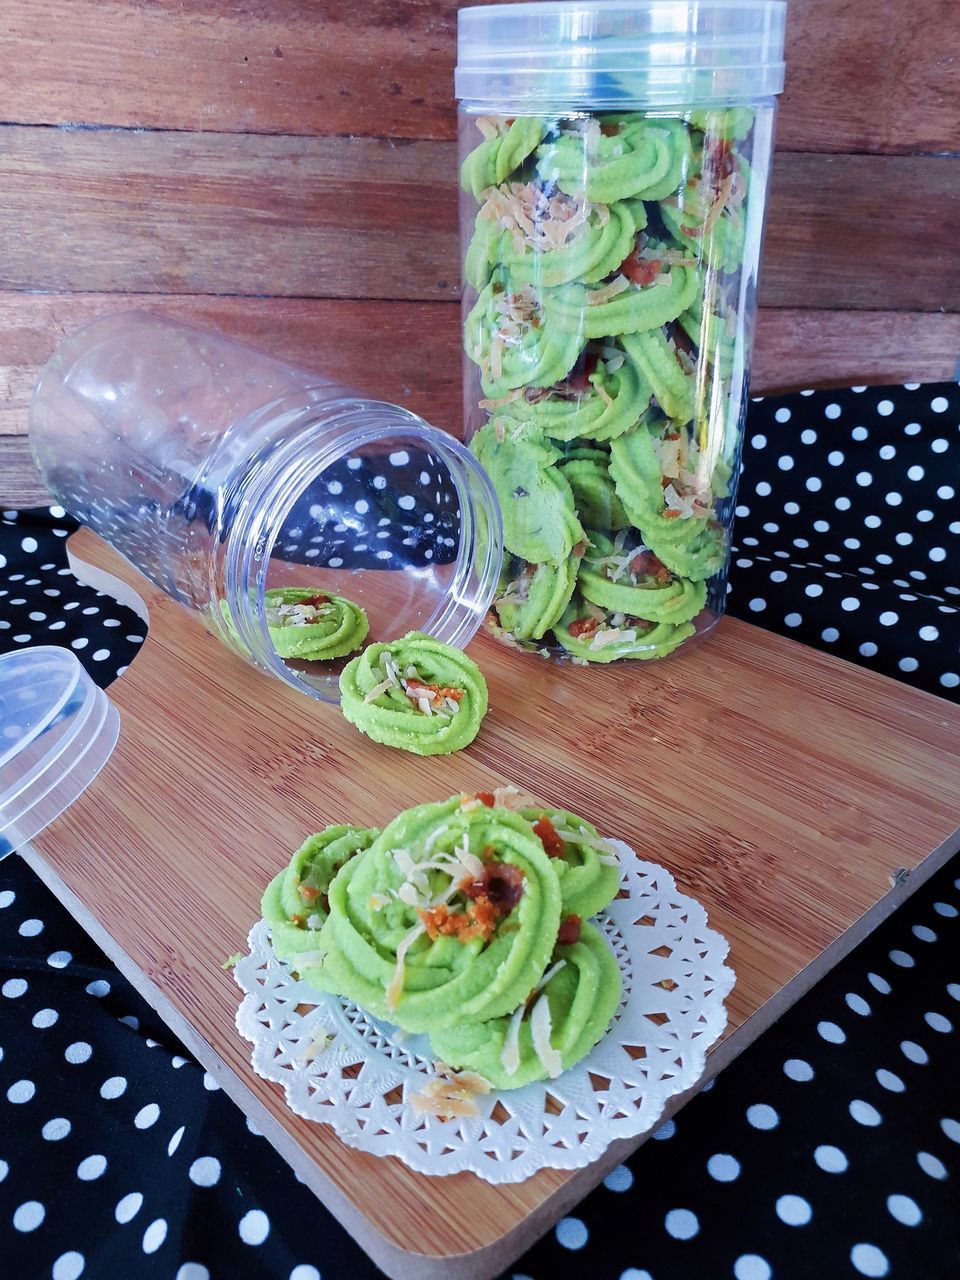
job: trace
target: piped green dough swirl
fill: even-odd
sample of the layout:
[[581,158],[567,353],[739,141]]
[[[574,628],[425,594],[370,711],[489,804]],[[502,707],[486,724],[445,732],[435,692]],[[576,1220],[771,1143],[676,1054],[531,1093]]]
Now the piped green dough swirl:
[[547,309],[556,331],[570,333],[579,330],[586,340],[635,333],[657,328],[677,318],[693,301],[702,288],[698,269],[674,264],[666,271],[666,284],[632,285],[607,300],[591,301],[592,290],[583,285],[568,285],[548,293]]
[[516,420],[534,424],[553,440],[568,441],[583,437],[602,442],[615,438],[634,427],[649,403],[651,391],[639,365],[625,350],[624,363],[615,371],[609,374],[603,364],[588,378],[590,389],[574,396],[545,397],[532,402],[521,396],[507,406],[506,411]]
[[287,659],[320,660],[345,656],[359,648],[368,634],[369,626],[366,615],[361,607],[343,597],[324,593],[326,602],[316,607],[316,619],[307,623],[296,621],[296,613],[277,614],[285,606],[296,606],[317,596],[317,591],[309,588],[278,588],[264,591],[264,607],[270,638],[278,655]]
[[[595,632],[580,637],[570,633],[570,625],[589,614],[583,599],[575,594],[554,631],[559,643],[572,656],[586,662],[605,664],[624,658],[631,658],[644,660],[665,657],[696,631],[692,623],[679,624],[664,622],[650,624],[650,620],[636,620],[626,616],[622,625],[615,628],[605,623]],[[602,640],[605,634],[616,635],[611,643],[598,643],[597,638],[598,633]]]
[[575,914],[584,919],[600,912],[614,899],[620,886],[620,871],[615,859],[604,846],[594,826],[576,814],[564,810],[547,808],[528,808],[520,812],[532,825],[547,817],[563,843],[563,854],[552,860],[560,882],[562,915]]
[[262,898],[261,913],[270,926],[274,951],[283,959],[293,959],[299,954],[317,949],[320,929],[327,917],[327,899],[330,883],[341,866],[372,843],[379,833],[378,829],[365,829],[337,824],[310,836],[296,852],[285,869],[272,879]]
[[[329,888],[330,913],[321,933],[324,989],[331,987],[370,1012],[412,1032],[435,1032],[454,1024],[484,1023],[511,1012],[525,999],[547,967],[559,930],[561,897],[557,876],[538,838],[520,815],[502,808],[481,807],[464,811],[459,796],[439,804],[421,805],[399,814],[361,856],[346,863]],[[440,863],[464,843],[471,854],[508,864],[522,876],[522,892],[516,906],[501,920],[489,942],[477,937],[465,942],[445,934],[430,940],[415,907],[396,897],[406,879],[395,851],[402,850],[416,863]],[[432,897],[449,892],[453,879],[440,865],[424,871]],[[397,982],[399,948],[417,930],[402,957],[402,982]]]
[[502,627],[521,640],[541,639],[558,620],[569,602],[576,585],[580,560],[578,556],[571,555],[560,563],[546,562],[527,566],[517,579],[511,579],[506,565],[503,577],[503,589],[493,601]]
[[656,622],[687,623],[697,616],[705,604],[706,590],[703,582],[675,576],[661,583],[654,574],[641,577],[636,584],[614,581],[597,565],[597,561],[613,553],[613,543],[597,531],[590,534],[591,545],[581,564],[577,586],[586,599],[609,610]]
[[[424,634],[413,631],[398,641],[373,644],[347,664],[340,676],[341,709],[346,719],[375,742],[423,755],[448,753],[466,747],[476,737],[488,705],[487,685],[478,667],[465,653]],[[430,691],[417,697],[417,690],[427,687]],[[434,690],[455,691],[442,697]]]
[[510,126],[506,133],[485,140],[468,155],[461,168],[460,178],[462,187],[479,199],[485,190],[500,183],[537,148],[546,130],[546,122],[537,117],[517,117]]
[[[620,1003],[621,985],[617,962],[599,929],[585,922],[577,943],[556,948],[556,960],[565,962],[544,987],[551,1015],[551,1046],[558,1051],[563,1070],[579,1063],[602,1038]],[[457,1024],[431,1034],[431,1044],[438,1057],[453,1067],[475,1071],[499,1089],[515,1088],[550,1077],[534,1043],[529,1013],[520,1021],[517,1070],[508,1073],[502,1061],[512,1018],[506,1015],[479,1025]]]
[[[465,347],[470,358],[481,367],[481,383],[486,395],[496,397],[525,386],[548,386],[563,379],[575,364],[583,343],[582,317],[568,308],[555,317],[547,299],[542,303],[524,296],[511,281],[499,274],[484,287],[465,322]],[[500,299],[517,300],[515,305],[522,317],[518,322],[515,338],[503,346],[497,367],[492,346],[492,335],[498,332],[503,321]]]
[[544,178],[555,181],[561,190],[574,194],[584,192],[591,201],[606,203],[637,197],[652,200],[663,199],[679,188],[689,156],[690,146],[686,128],[674,121],[650,121],[639,119],[625,127],[621,133],[608,136],[598,132],[594,136],[564,137],[541,146],[537,152],[537,166]]

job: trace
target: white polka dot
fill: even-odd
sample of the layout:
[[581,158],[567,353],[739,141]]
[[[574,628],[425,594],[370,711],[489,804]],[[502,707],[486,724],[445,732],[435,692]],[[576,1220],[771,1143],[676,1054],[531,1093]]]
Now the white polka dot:
[[919,665],[918,661],[911,656],[907,656],[899,660],[898,665],[899,669],[907,673],[915,672]]
[[884,611],[879,616],[879,621],[882,626],[894,626],[899,620],[897,613],[890,611]]
[[867,439],[869,434],[867,430],[864,426],[856,426],[851,432],[851,438],[856,441],[861,442]]
[[784,624],[790,627],[795,627],[800,626],[803,620],[801,614],[794,612],[792,612],[784,616]]
[[938,1180],[946,1180],[948,1173],[946,1167],[940,1159],[930,1153],[922,1151],[917,1154],[918,1165],[927,1175]]
[[306,1264],[301,1264],[293,1268],[290,1274],[289,1280],[321,1280],[320,1272],[313,1266]]
[[604,1181],[604,1185],[609,1190],[620,1193],[629,1190],[633,1183],[633,1174],[626,1165],[619,1165],[608,1174]]
[[676,1124],[673,1119],[669,1119],[657,1128],[651,1135],[654,1140],[661,1141],[668,1140],[673,1137],[676,1131]]
[[872,972],[868,974],[868,981],[875,990],[882,994],[890,994],[892,989],[889,983],[879,975]]
[[699,1233],[699,1221],[693,1212],[684,1208],[671,1209],[666,1215],[664,1222],[665,1229],[669,1235],[675,1239],[682,1240],[692,1239]]
[[28,989],[28,984],[26,980],[22,978],[15,978],[6,980],[0,989],[4,997],[11,999],[16,999],[23,995]]
[[953,918],[957,916],[958,912],[956,907],[946,902],[938,901],[933,904],[933,908],[936,913],[946,918]]
[[779,423],[785,423],[789,421],[791,417],[791,412],[789,408],[785,407],[781,407],[776,410],[775,415],[775,421]]
[[92,1181],[102,1176],[107,1167],[107,1158],[101,1154],[94,1154],[81,1161],[77,1169],[77,1177],[84,1181]]
[[929,1056],[921,1046],[910,1040],[905,1040],[900,1043],[900,1047],[901,1051],[908,1060],[918,1065],[923,1065],[927,1064],[929,1060]]
[[946,989],[949,995],[955,1000],[960,1001],[960,983],[948,983]]
[[[248,1245],[260,1245],[267,1237],[270,1230],[270,1223],[267,1215],[262,1210],[254,1209],[248,1211],[240,1221],[238,1229],[241,1240]],[[558,1226],[557,1231],[559,1240],[560,1225],[564,1222],[578,1222],[578,1219],[564,1219]],[[586,1237],[586,1228],[583,1229]]]
[[64,1053],[65,1060],[69,1063],[76,1065],[86,1062],[91,1056],[92,1052],[92,1048],[89,1043],[82,1041],[77,1041],[69,1045]]
[[[202,1264],[190,1261],[183,1264],[178,1270],[176,1274],[175,1280],[210,1280],[210,1273],[207,1267]],[[291,1273],[291,1280],[293,1280],[293,1273]],[[319,1273],[316,1274],[319,1280]]]
[[58,1012],[50,1008],[45,1008],[38,1011],[34,1016],[32,1020],[32,1025],[38,1029],[46,1029],[54,1025],[57,1021],[59,1017]]
[[811,476],[806,479],[805,486],[809,492],[817,492],[821,490],[822,486],[822,482],[819,478]]
[[822,585],[815,583],[810,583],[805,588],[805,593],[808,597],[817,598],[823,594],[823,589]]
[[870,1004],[856,993],[847,993],[845,997],[845,1002],[849,1008],[860,1016],[869,1016],[871,1012]]
[[85,1268],[85,1260],[83,1255],[76,1251],[68,1251],[56,1259],[52,1268],[52,1280],[78,1280]]
[[72,961],[72,953],[65,950],[59,950],[52,953],[47,959],[47,964],[54,968],[59,969],[65,968]]
[[775,570],[770,573],[769,577],[772,582],[780,583],[786,581],[788,576],[787,573],[781,570]]
[[103,997],[110,993],[110,984],[106,980],[98,979],[88,984],[85,989],[87,994],[97,997]]
[[[828,463],[833,466],[841,466],[845,460],[844,454],[838,450],[832,450],[827,456]],[[869,483],[869,478],[868,476],[866,483]]]
[[944,1118],[940,1124],[941,1129],[947,1138],[956,1143],[960,1144],[960,1121],[952,1118]]
[[747,1108],[746,1114],[748,1122],[752,1127],[762,1130],[771,1130],[779,1124],[779,1116],[775,1109],[767,1104],[754,1104]]
[[848,1167],[848,1161],[843,1151],[837,1147],[829,1144],[818,1145],[814,1152],[814,1161],[822,1171],[830,1173],[844,1173]]
[[796,1082],[806,1082],[814,1078],[814,1071],[811,1065],[806,1061],[801,1059],[793,1058],[788,1060],[784,1063],[783,1070],[785,1074],[790,1079]]
[[127,1087],[127,1080],[121,1076],[113,1076],[104,1081],[100,1089],[100,1093],[101,1097],[108,1100],[117,1098],[124,1093]]
[[822,1039],[832,1044],[838,1045],[845,1042],[846,1036],[842,1029],[834,1022],[825,1020],[818,1023],[817,1030]]
[[766,601],[762,598],[757,597],[750,600],[748,606],[751,611],[760,612],[766,608]]
[[35,1084],[27,1079],[20,1079],[9,1086],[6,1093],[7,1100],[11,1103],[16,1105],[27,1103],[34,1097],[36,1090]]
[[947,439],[939,438],[931,442],[931,449],[934,453],[939,454],[946,452],[949,446]]
[[40,1202],[32,1200],[22,1203],[15,1211],[13,1217],[13,1225],[19,1232],[31,1232],[41,1225],[45,1217],[45,1208]]
[[901,1194],[893,1194],[888,1197],[887,1202],[888,1211],[895,1220],[906,1226],[916,1226],[922,1219],[922,1213],[916,1202],[908,1196]]
[[924,1014],[924,1022],[933,1030],[937,1032],[946,1034],[953,1030],[953,1026],[949,1019],[940,1013],[931,1011]]
[[953,487],[949,485],[940,485],[937,490],[937,497],[944,500],[951,500],[955,495],[955,491]]
[[374,488],[378,490],[383,490],[386,486],[387,482],[385,477],[378,475],[373,477],[372,483]]
[[788,1194],[779,1197],[776,1202],[776,1214],[785,1224],[793,1226],[803,1226],[810,1222],[812,1215],[812,1209],[808,1201],[798,1195]]
[[895,949],[890,951],[889,956],[890,960],[899,967],[906,968],[910,968],[914,966],[915,962],[912,956],[900,949]]
[[941,675],[939,681],[942,686],[948,688],[955,688],[960,686],[960,673],[946,672]]
[[944,548],[937,546],[930,549],[928,553],[928,558],[932,561],[937,562],[941,562],[946,559],[946,552]]
[[877,1246],[867,1243],[858,1243],[852,1248],[850,1256],[853,1267],[863,1276],[874,1278],[887,1276],[889,1269],[887,1258]]
[[719,1153],[711,1156],[707,1162],[707,1170],[710,1176],[719,1182],[732,1182],[739,1176],[741,1169],[740,1163],[734,1156],[724,1153]]
[[13,890],[6,889],[0,892],[0,909],[8,907],[15,901],[15,894]]
[[841,602],[841,608],[847,612],[852,612],[856,610],[860,607],[860,601],[854,597],[844,597]]
[[156,1103],[151,1103],[146,1105],[138,1111],[134,1118],[134,1123],[137,1128],[142,1130],[151,1127],[159,1117],[160,1109]]
[[143,1203],[144,1196],[138,1192],[131,1192],[122,1197],[115,1207],[115,1216],[117,1223],[126,1224],[138,1213]]
[[63,1117],[57,1117],[46,1122],[43,1126],[41,1130],[42,1137],[48,1141],[59,1141],[66,1137],[71,1131],[72,1126],[69,1120]]
[[925,625],[918,630],[919,638],[925,641],[935,641],[939,636],[939,632],[937,628],[931,625]]
[[22,922],[19,927],[18,932],[22,937],[31,937],[36,936],[43,931],[44,925],[41,920],[35,918],[31,918]]
[[347,463],[348,468],[352,470],[356,470],[360,468],[362,464],[362,459],[355,457],[351,457]]
[[389,456],[389,461],[392,466],[398,467],[408,465],[410,460],[408,452],[404,450],[392,452]]
[[783,455],[778,460],[778,468],[786,472],[794,468],[794,459],[789,455]]
[[203,1085],[204,1089],[211,1092],[220,1090],[220,1086],[210,1073],[205,1071],[203,1075]]
[[221,1175],[221,1166],[218,1159],[208,1156],[204,1156],[196,1159],[191,1165],[189,1172],[189,1178],[196,1185],[200,1187],[211,1187],[217,1184]]
[[28,553],[34,553],[38,548],[38,544],[35,538],[31,537],[24,537],[21,542],[21,546],[24,551]]
[[836,628],[828,627],[821,634],[821,638],[826,642],[831,643],[836,641],[839,637],[839,632]]
[[882,1121],[882,1117],[875,1107],[861,1099],[854,1099],[849,1106],[849,1113],[856,1122],[865,1126],[872,1127],[879,1125]]
[[4,1160],[0,1159],[0,1183],[7,1177],[9,1170],[9,1164]]
[[893,402],[887,399],[884,399],[879,402],[876,407],[878,414],[882,416],[888,416],[893,413],[894,407]]
[[354,502],[354,509],[360,514],[366,514],[369,510],[369,503],[364,499]]
[[736,1280],[769,1280],[773,1273],[769,1263],[759,1255],[753,1254],[739,1256],[734,1263],[733,1274]]
[[142,1248],[144,1253],[151,1254],[156,1252],[162,1245],[166,1239],[168,1227],[164,1218],[158,1218],[147,1227],[142,1238]]

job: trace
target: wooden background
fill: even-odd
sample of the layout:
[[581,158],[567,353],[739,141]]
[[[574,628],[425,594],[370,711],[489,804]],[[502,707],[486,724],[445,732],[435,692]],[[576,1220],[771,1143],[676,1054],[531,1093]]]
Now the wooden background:
[[[28,504],[45,496],[25,447],[26,408],[34,377],[64,332],[104,312],[137,304],[217,327],[413,408],[441,427],[459,430],[458,266],[452,85],[458,0],[0,0],[0,396],[0,501]],[[754,378],[755,390],[882,380],[932,380],[955,376],[960,341],[960,163],[960,16],[955,0],[790,0],[787,61],[766,245]]]

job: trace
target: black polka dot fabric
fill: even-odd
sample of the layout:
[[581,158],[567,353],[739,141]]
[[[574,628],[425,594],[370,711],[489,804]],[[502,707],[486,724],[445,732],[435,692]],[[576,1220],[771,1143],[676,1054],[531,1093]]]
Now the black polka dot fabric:
[[[512,1267],[502,1280],[855,1280],[859,1277],[947,1280],[960,1274],[960,1102],[960,857],[956,857],[795,1007]],[[376,1268],[195,1062],[21,860],[0,861],[0,1232],[5,1269],[14,1277],[198,1280],[374,1280]],[[751,403],[729,608],[739,615],[947,698],[960,698],[957,560],[960,396],[953,385],[811,393]],[[0,651],[38,642],[70,645],[100,684],[107,684],[132,661],[145,632],[137,616],[76,582],[65,565],[64,540],[72,525],[56,507],[48,512],[5,512],[0,530]]]

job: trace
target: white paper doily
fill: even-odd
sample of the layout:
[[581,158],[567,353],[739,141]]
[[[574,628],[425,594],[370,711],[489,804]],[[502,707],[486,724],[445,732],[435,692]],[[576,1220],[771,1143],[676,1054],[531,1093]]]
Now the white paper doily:
[[[706,1053],[727,1024],[724,1003],[736,976],[723,962],[729,949],[726,939],[707,927],[705,909],[679,891],[665,868],[638,860],[628,846],[613,840],[623,863],[622,893],[597,919],[619,962],[623,983],[622,1003],[608,1033],[582,1062],[553,1080],[477,1097],[478,1116],[445,1119],[416,1112],[406,1100],[436,1074],[427,1037],[405,1035],[338,997],[316,992],[271,951],[268,926],[261,920],[249,933],[250,954],[239,960],[233,974],[245,994],[237,1014],[237,1029],[253,1044],[252,1065],[261,1078],[282,1084],[291,1110],[309,1120],[329,1124],[346,1144],[376,1155],[397,1157],[416,1171],[434,1176],[470,1171],[491,1183],[520,1182],[546,1167],[571,1170],[592,1163],[613,1140],[641,1135],[656,1124],[669,1098],[690,1088],[702,1074]],[[313,1056],[327,1035],[330,1041]]]

